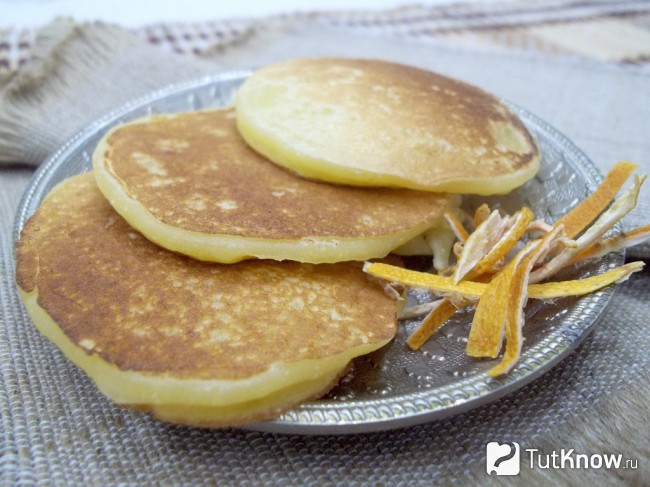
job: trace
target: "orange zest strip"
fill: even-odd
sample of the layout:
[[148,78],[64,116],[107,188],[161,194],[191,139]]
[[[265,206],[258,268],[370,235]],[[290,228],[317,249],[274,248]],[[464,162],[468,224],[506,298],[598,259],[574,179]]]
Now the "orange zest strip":
[[486,284],[469,281],[464,281],[454,286],[452,278],[444,277],[439,275],[415,271],[382,263],[366,262],[363,267],[364,271],[373,276],[385,279],[391,282],[397,282],[411,287],[428,289],[440,295],[447,293],[453,293],[460,294],[467,297],[479,297],[485,289]]
[[456,263],[456,270],[454,276],[455,283],[457,283],[484,258],[497,243],[509,226],[511,219],[510,217],[502,217],[495,209],[482,224],[477,227],[464,244],[463,251]]
[[624,281],[632,274],[641,270],[645,264],[640,261],[631,262],[594,276],[567,281],[546,282],[542,284],[530,284],[528,287],[528,296],[537,299],[547,299],[562,298],[568,296],[581,296],[595,291],[615,282],[619,283]]
[[570,264],[589,259],[599,258],[609,253],[640,244],[650,239],[650,225],[645,225],[617,235],[600,239],[581,251],[572,258]]
[[[527,298],[526,291],[526,283],[529,270],[532,254],[521,263],[516,268],[512,277],[508,294],[509,300],[506,307],[505,318],[505,326],[506,348],[502,359],[500,363],[488,371],[488,376],[493,377],[503,374],[510,370],[514,365],[520,356],[522,347],[523,309]],[[496,358],[496,354],[491,356]]]
[[474,224],[475,228],[477,227],[487,219],[491,212],[489,207],[486,203],[482,203],[476,210],[474,216]]
[[530,223],[526,230],[526,233],[530,233],[537,232],[546,233],[552,229],[552,225],[547,224],[544,220],[539,219],[531,222]]
[[488,284],[486,289],[479,299],[470,331],[466,350],[467,354],[474,357],[488,357],[495,358],[500,351],[503,339],[504,331],[510,334],[513,341],[509,346],[512,354],[518,356],[516,339],[517,333],[513,327],[521,327],[520,320],[523,324],[523,311],[518,313],[517,309],[522,308],[527,298],[527,278],[533,265],[550,246],[552,242],[562,230],[562,226],[557,226],[542,239],[531,242],[519,252],[493,280]]
[[616,164],[609,172],[595,191],[581,202],[569,212],[557,221],[564,225],[566,235],[570,238],[574,237],[578,234],[596,218],[608,205],[615,196],[627,179],[634,171],[638,166],[632,162],[622,161]]
[[531,277],[532,282],[539,282],[551,276],[561,269],[569,264],[575,255],[595,242],[609,229],[632,210],[636,206],[641,187],[646,178],[646,174],[642,176],[635,176],[633,183],[629,189],[612,203],[612,205],[598,217],[596,221],[575,241],[575,245],[569,246],[539,268],[534,271]]
[[509,372],[517,362],[521,353],[522,345],[522,331],[524,320],[524,307],[528,298],[528,280],[534,264],[544,256],[551,248],[554,240],[564,230],[561,224],[556,226],[540,240],[533,241],[528,245],[532,248],[516,267],[510,286],[505,323],[506,349],[501,362],[488,372],[489,376],[494,377]]
[[458,309],[450,300],[444,298],[436,302],[437,306],[430,311],[418,327],[408,338],[406,342],[411,349],[416,350],[420,348],[440,327],[443,324],[455,314]]
[[625,281],[632,273],[637,272],[643,269],[644,265],[643,261],[635,261],[623,265],[597,275],[577,280],[573,280],[553,282],[549,282],[541,284],[529,284],[528,289],[529,297],[539,299],[551,299],[569,296],[579,296],[593,292],[615,282],[618,283]]
[[510,288],[518,264],[523,255],[521,254],[506,265],[502,271],[487,285],[479,300],[471,326],[466,349],[468,355],[474,357],[485,357],[496,358],[502,346],[509,300],[511,299]]
[[453,253],[457,260],[459,259],[462,254],[463,250],[463,244],[460,242],[455,242],[452,248]]
[[462,242],[465,242],[469,236],[469,234],[455,214],[447,210],[443,214],[444,218],[450,226],[457,239]]
[[[450,293],[458,294],[468,299],[477,299],[486,291],[487,284],[470,281],[463,281],[455,286],[451,278],[409,270],[398,267],[380,263],[365,263],[364,271],[374,276],[413,287],[425,288],[439,295]],[[641,261],[635,261],[597,275],[577,280],[550,282],[539,284],[530,284],[528,288],[528,294],[530,298],[541,299],[551,299],[568,296],[577,296],[590,293],[614,282],[622,282],[632,273],[641,270],[645,264]]]
[[527,227],[534,217],[533,213],[529,208],[525,207],[513,214],[514,224],[505,232],[496,244],[478,263],[474,268],[467,273],[462,279],[470,280],[482,275],[489,270],[500,260],[506,256],[519,241],[526,231]]

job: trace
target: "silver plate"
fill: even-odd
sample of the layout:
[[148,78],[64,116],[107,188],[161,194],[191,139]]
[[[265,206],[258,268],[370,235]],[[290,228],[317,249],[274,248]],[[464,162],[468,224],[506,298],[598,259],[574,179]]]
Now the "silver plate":
[[[491,379],[485,374],[494,361],[472,359],[464,353],[472,313],[461,313],[444,326],[439,334],[415,353],[406,348],[405,338],[417,323],[409,320],[401,324],[396,339],[384,349],[356,360],[351,371],[331,393],[322,399],[304,404],[274,420],[255,424],[247,428],[263,431],[305,434],[343,434],[384,430],[436,420],[469,410],[499,398],[521,387],[543,374],[565,357],[589,334],[612,294],[613,288],[609,287],[579,299],[565,298],[551,305],[532,300],[526,308],[525,338],[522,356],[516,368],[504,378]],[[213,76],[165,89],[128,104],[102,118],[75,136],[42,165],[35,175],[20,204],[14,228],[14,239],[48,192],[59,182],[73,175],[90,169],[92,153],[97,142],[110,127],[145,115],[193,110],[230,104],[237,88],[249,73],[244,71]],[[543,156],[540,173],[521,188],[504,197],[468,198],[468,204],[484,201],[511,212],[526,204],[540,217],[550,222],[556,219],[596,188],[600,175],[588,158],[568,139],[537,117],[517,107],[509,105],[522,119],[539,143]],[[623,253],[608,256],[599,262],[569,272],[565,277],[581,277],[605,271],[623,263]],[[412,299],[421,303],[432,298],[428,295],[413,295]]]

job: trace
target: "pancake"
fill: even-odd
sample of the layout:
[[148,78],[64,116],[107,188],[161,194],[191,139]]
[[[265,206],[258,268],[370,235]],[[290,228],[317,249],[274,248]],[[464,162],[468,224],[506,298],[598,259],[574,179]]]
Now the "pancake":
[[230,264],[248,258],[258,258],[316,263],[362,260],[380,257],[437,224],[444,209],[458,204],[458,197],[401,189],[369,188],[365,189],[321,183],[301,178],[277,166],[250,149],[236,131],[234,108],[154,116],[116,127],[106,135],[98,145],[93,156],[94,173],[99,187],[116,210],[133,226],[155,243],[198,259]]
[[358,263],[320,264],[251,260],[229,265],[202,262],[158,247],[133,229],[111,208],[97,188],[91,173],[75,176],[56,187],[26,224],[16,245],[16,278],[21,297],[37,328],[60,348],[64,354],[88,374],[102,392],[118,404],[149,411],[164,421],[207,426],[227,426],[270,418],[304,400],[322,395],[336,383],[353,357],[370,352],[387,344],[396,332],[396,302],[362,272]]
[[250,146],[274,162],[306,177],[350,185],[401,187],[430,191],[488,195],[506,193],[532,178],[540,166],[540,153],[532,137],[519,118],[495,97],[476,87],[435,73],[408,66],[373,60],[322,58],[306,58],[285,61],[263,67],[251,75],[239,89],[236,100],[238,130]]

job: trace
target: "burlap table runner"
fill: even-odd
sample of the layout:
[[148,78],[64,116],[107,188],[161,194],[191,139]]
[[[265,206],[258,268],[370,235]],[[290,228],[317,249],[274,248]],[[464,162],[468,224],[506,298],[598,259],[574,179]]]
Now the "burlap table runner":
[[[0,159],[6,163],[0,171],[0,197],[2,257],[0,290],[3,324],[0,334],[0,416],[2,427],[0,477],[3,483],[112,484],[374,485],[399,483],[419,485],[498,482],[485,474],[485,445],[490,441],[517,441],[524,447],[548,452],[571,448],[586,453],[619,453],[638,462],[637,469],[524,470],[515,481],[583,483],[589,480],[643,484],[649,474],[648,411],[644,401],[648,391],[647,325],[649,276],[647,270],[621,285],[595,332],[575,353],[546,375],[503,400],[441,422],[389,432],[345,437],[300,437],[257,433],[240,430],[214,431],[165,425],[113,406],[98,393],[92,384],[34,329],[19,303],[13,282],[10,233],[13,213],[33,171],[24,164],[38,164],[66,137],[107,110],[132,97],[168,83],[233,67],[249,67],[280,58],[311,54],[328,54],[381,57],[428,67],[476,83],[536,113],[567,134],[602,168],[622,158],[648,163],[649,144],[645,137],[650,112],[648,75],[641,55],[631,54],[626,65],[590,61],[564,52],[550,58],[548,44],[534,54],[517,45],[518,53],[506,52],[486,26],[492,18],[511,22],[510,29],[540,27],[543,10],[489,10],[478,23],[475,6],[466,17],[413,7],[402,11],[399,23],[393,13],[322,14],[233,23],[232,32],[213,41],[199,36],[202,59],[171,54],[184,42],[192,44],[192,36],[175,36],[188,26],[152,27],[132,35],[116,27],[100,25],[77,26],[65,20],[50,26],[28,42],[30,61],[0,83]],[[619,2],[619,11],[611,3],[570,5],[549,11],[554,23],[562,18],[612,20],[620,17],[623,6],[631,19],[635,2]],[[425,26],[430,29],[452,24],[436,36],[412,35]],[[450,47],[457,33],[471,48]],[[635,213],[636,222],[647,223],[647,207]],[[476,40],[492,38],[489,50]]]

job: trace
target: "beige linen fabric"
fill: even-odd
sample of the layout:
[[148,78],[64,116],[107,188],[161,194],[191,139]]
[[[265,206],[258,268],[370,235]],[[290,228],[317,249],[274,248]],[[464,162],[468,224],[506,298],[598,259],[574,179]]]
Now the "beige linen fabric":
[[217,68],[214,64],[164,51],[115,26],[100,23],[77,25],[70,19],[61,18],[46,26],[37,33],[30,62],[20,69],[0,79],[0,163],[22,163],[36,166],[41,163],[68,138],[91,123],[99,116],[118,107],[126,101],[175,82],[211,73]]

